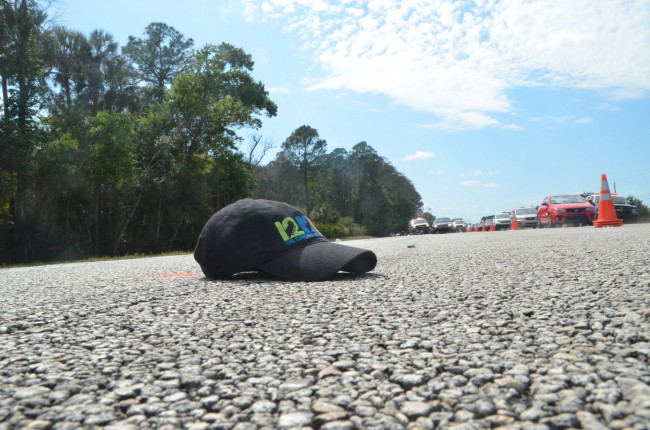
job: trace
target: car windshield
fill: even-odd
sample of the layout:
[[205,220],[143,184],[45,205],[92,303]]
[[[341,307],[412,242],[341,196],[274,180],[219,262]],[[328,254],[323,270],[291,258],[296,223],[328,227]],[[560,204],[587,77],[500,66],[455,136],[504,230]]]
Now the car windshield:
[[623,197],[619,196],[612,196],[613,203],[616,204],[628,204],[627,200]]
[[536,213],[538,212],[533,208],[523,208],[519,209],[516,209],[516,214],[521,215],[537,214]]
[[579,195],[561,195],[557,196],[552,196],[549,201],[553,204],[557,204],[578,203],[582,203],[586,202],[585,198],[583,196]]
[[510,217],[510,215],[508,214],[499,214],[495,216],[495,218],[500,219],[509,219]]
[[451,222],[450,218],[439,218],[435,220],[437,221],[435,222],[440,223],[447,223]]
[[420,225],[427,224],[427,221],[422,219],[423,220],[415,220],[411,221],[411,224],[414,225]]

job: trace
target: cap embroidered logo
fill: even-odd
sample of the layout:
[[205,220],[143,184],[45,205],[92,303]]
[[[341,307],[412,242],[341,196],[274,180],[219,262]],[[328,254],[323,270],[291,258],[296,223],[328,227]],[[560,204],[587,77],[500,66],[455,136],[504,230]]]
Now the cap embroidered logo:
[[307,217],[304,215],[302,216],[296,216],[295,218],[287,217],[281,222],[275,222],[276,228],[287,245],[292,245],[300,241],[311,237],[322,236]]

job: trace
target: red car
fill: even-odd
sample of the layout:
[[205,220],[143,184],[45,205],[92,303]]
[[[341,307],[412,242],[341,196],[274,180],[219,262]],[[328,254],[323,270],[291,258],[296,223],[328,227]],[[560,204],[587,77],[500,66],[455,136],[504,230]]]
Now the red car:
[[554,227],[557,225],[569,224],[578,225],[591,225],[596,218],[594,207],[581,195],[578,194],[574,195],[556,195],[546,197],[538,208],[538,227]]

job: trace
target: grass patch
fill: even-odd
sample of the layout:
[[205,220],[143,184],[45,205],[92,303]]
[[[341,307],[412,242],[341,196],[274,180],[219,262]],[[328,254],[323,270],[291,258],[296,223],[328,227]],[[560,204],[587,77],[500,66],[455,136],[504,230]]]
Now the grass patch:
[[376,238],[376,237],[368,235],[359,235],[355,236],[350,236],[341,238],[342,241],[349,241],[365,239],[372,239]]
[[153,254],[138,253],[114,257],[105,256],[99,257],[90,257],[86,259],[74,260],[58,260],[47,262],[34,262],[18,264],[0,264],[0,270],[12,268],[33,267],[48,265],[68,264],[75,263],[95,262],[110,261],[129,260],[156,257],[185,255],[193,252],[191,251],[171,251],[168,252]]

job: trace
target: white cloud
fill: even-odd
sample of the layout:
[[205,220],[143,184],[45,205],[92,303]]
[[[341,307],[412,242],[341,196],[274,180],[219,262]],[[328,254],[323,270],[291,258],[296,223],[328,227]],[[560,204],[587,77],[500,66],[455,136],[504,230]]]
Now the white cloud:
[[507,2],[458,0],[254,0],[242,0],[247,19],[278,19],[288,32],[297,33],[306,52],[310,52],[321,73],[310,77],[311,89],[381,94],[410,109],[430,113],[437,119],[421,127],[451,130],[473,129],[494,126],[517,130],[520,126],[502,123],[496,116],[514,110],[507,91],[519,87],[572,88],[605,92],[615,98],[645,98],[650,92],[650,25],[650,3],[646,0],[575,0],[563,2],[552,0],[511,0]]
[[531,117],[529,120],[534,123],[541,124],[570,124],[574,123],[581,124],[589,124],[594,122],[593,118],[587,117],[577,118],[573,116],[557,116],[547,115],[540,117]]
[[462,186],[465,187],[475,187],[488,188],[492,188],[499,187],[499,184],[495,183],[482,183],[482,181],[478,180],[465,180],[458,183]]
[[[476,177],[483,176],[484,174],[484,172],[480,170],[476,170],[466,173],[464,172],[460,173],[460,177],[464,178],[464,177],[468,176],[469,177]],[[491,171],[490,174],[492,173]]]
[[405,156],[404,160],[407,161],[422,159],[429,159],[435,157],[435,153],[433,152],[418,151],[413,154],[408,154],[410,155]]

